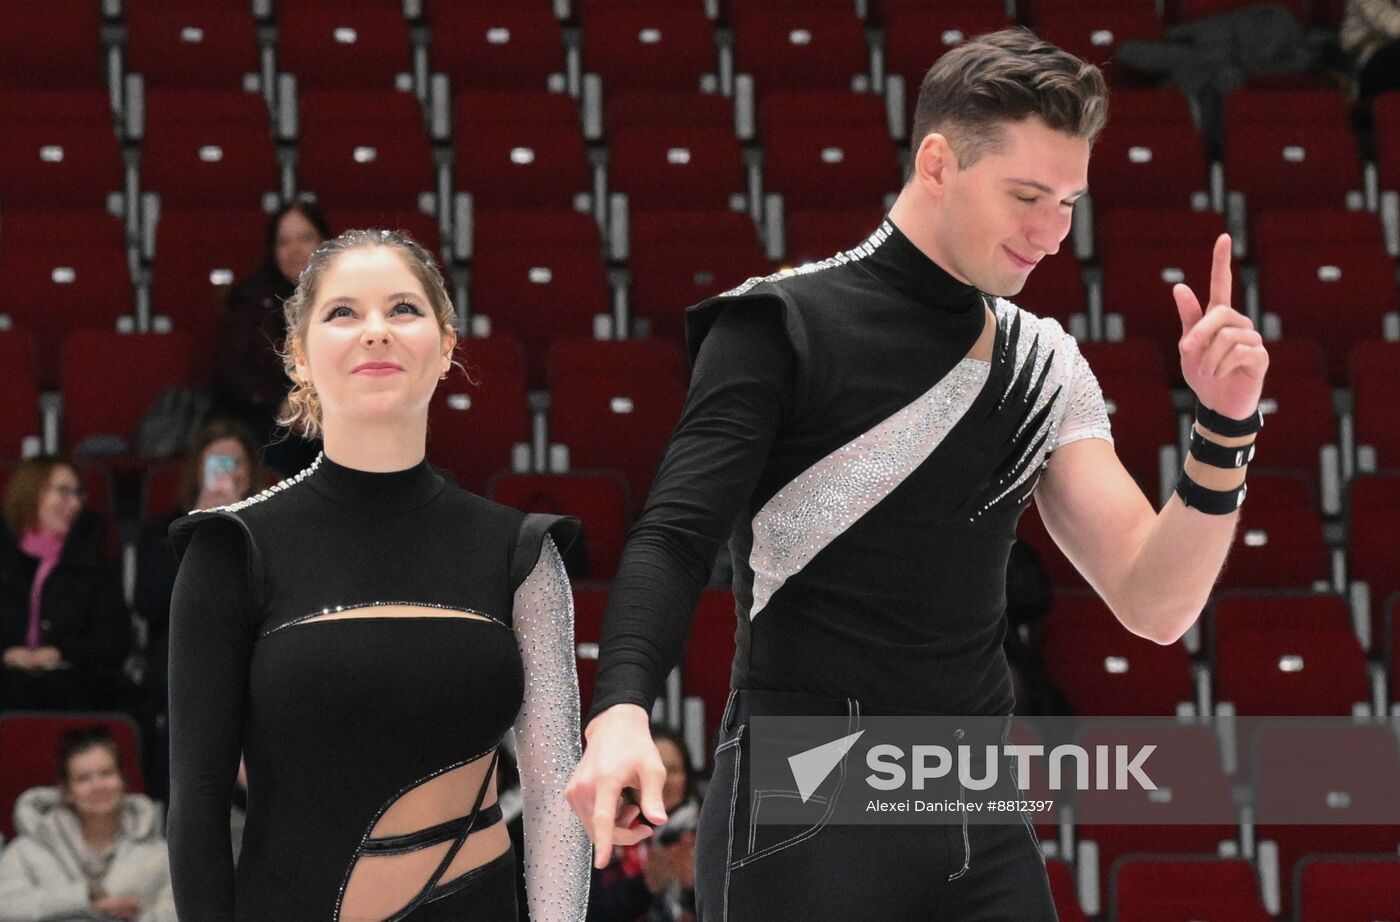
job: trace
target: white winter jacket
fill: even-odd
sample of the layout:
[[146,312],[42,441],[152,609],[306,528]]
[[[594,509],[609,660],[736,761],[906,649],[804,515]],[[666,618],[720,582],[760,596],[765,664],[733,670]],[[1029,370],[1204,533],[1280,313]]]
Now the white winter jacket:
[[[0,853],[0,922],[54,922],[58,920],[90,920],[103,918],[92,911],[83,864],[96,860],[83,837],[77,816],[64,803],[60,788],[42,787],[27,790],[16,802],[15,813],[16,838]],[[137,922],[176,922],[166,846],[158,805],[142,794],[128,794],[123,797],[118,837],[110,864],[99,882],[108,895],[135,896],[144,906]]]

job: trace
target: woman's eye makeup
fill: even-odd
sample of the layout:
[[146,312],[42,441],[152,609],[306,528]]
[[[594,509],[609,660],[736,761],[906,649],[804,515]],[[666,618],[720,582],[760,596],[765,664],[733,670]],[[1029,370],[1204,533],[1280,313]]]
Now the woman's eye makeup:
[[405,301],[401,301],[394,306],[394,312],[397,312],[401,308],[406,308],[414,314],[420,316],[423,314],[422,310],[412,303]]
[[[332,306],[327,309],[325,320],[330,321],[340,317],[353,315],[352,309],[347,305],[342,304]],[[400,301],[393,306],[390,311],[391,316],[400,313],[402,308],[417,316],[424,316],[423,310],[413,303],[405,301]]]

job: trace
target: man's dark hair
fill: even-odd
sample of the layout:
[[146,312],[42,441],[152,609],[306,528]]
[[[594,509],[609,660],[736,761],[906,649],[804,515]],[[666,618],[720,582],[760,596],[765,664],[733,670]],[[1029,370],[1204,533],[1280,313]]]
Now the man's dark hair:
[[1050,128],[1095,143],[1107,120],[1107,86],[1099,68],[1043,40],[1024,28],[1012,28],[975,37],[945,53],[930,69],[921,84],[910,137],[913,152],[930,132],[944,132],[962,170],[970,167],[987,152],[1000,150],[1005,141],[1004,126],[1037,114]]

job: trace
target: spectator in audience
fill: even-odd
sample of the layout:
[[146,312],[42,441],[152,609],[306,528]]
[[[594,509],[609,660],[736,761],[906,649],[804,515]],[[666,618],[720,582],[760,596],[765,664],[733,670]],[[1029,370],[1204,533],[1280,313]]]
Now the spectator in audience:
[[601,871],[594,869],[587,918],[588,922],[690,922],[695,918],[694,895],[694,842],[700,802],[688,750],[680,736],[664,726],[652,725],[652,736],[667,772],[661,796],[669,821],[649,838],[629,846],[615,846],[611,863]]
[[1348,0],[1339,32],[1341,49],[1354,58],[1356,69],[1356,86],[1359,97],[1368,98],[1384,91],[1400,89],[1400,0]]
[[294,292],[298,278],[316,248],[333,235],[317,204],[300,198],[283,206],[269,219],[265,259],[251,274],[234,284],[228,295],[220,328],[213,384],[216,414],[234,415],[249,424],[259,445],[264,446],[266,463],[289,475],[300,471],[315,456],[311,445],[294,432],[280,439],[275,420],[278,414],[286,412],[286,395],[291,386],[280,355],[286,330],[282,303]]
[[83,919],[118,919],[130,922],[172,922],[176,919],[170,883],[166,842],[160,828],[158,808],[146,795],[126,793],[117,744],[105,728],[97,726],[68,732],[61,742],[58,765],[59,787],[34,787],[20,796],[15,807],[16,838],[0,855],[0,922]]
[[123,598],[118,566],[104,555],[105,522],[91,509],[85,508],[78,473],[71,463],[59,457],[26,460],[11,477],[3,501],[5,527],[0,535],[0,643],[4,668],[0,670],[0,709],[124,709],[132,706],[132,689],[121,669],[131,647],[131,620]]
[[151,719],[143,721],[144,736],[148,743],[148,790],[157,800],[165,800],[168,794],[168,736],[164,723],[168,694],[168,638],[170,602],[178,565],[166,534],[171,523],[193,509],[206,509],[238,502],[266,486],[264,472],[258,460],[258,445],[249,427],[234,418],[217,418],[207,421],[196,436],[184,463],[177,506],[169,510],[152,510],[165,513],[144,525],[138,541],[134,607],[148,625],[145,714]]

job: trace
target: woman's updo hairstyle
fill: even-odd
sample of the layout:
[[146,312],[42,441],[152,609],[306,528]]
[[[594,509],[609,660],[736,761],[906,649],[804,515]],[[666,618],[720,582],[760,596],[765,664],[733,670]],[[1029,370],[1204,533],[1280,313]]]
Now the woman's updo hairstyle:
[[376,247],[388,247],[396,250],[421,284],[438,320],[443,334],[456,338],[457,317],[440,271],[430,253],[403,231],[380,229],[358,229],[347,231],[325,242],[313,253],[300,277],[295,291],[283,304],[287,332],[284,346],[280,353],[286,373],[294,384],[287,396],[289,412],[277,420],[278,424],[300,432],[308,439],[317,437],[321,430],[321,406],[314,387],[297,375],[294,343],[302,343],[302,351],[321,280],[336,258],[351,250]]

